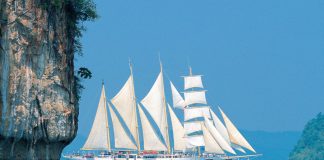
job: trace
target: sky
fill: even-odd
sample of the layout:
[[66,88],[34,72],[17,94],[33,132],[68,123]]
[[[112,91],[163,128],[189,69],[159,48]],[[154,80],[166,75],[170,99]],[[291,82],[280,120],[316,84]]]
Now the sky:
[[[246,130],[279,131],[301,131],[306,123],[317,114],[324,111],[324,1],[318,0],[309,1],[303,0],[270,0],[266,1],[254,0],[159,0],[95,0],[100,18],[93,22],[84,23],[87,29],[82,39],[84,55],[77,57],[76,67],[87,67],[93,72],[93,79],[83,81],[84,88],[80,102],[79,129],[79,134],[87,135],[90,131],[97,107],[100,95],[102,81],[104,80],[107,98],[112,98],[121,88],[130,74],[128,62],[130,57],[133,65],[136,95],[139,101],[144,97],[152,86],[160,70],[159,65],[159,53],[163,64],[167,101],[172,103],[168,81],[172,80],[178,90],[183,91],[183,76],[188,74],[188,65],[192,67],[193,73],[203,75],[204,86],[207,90],[207,101],[217,113],[218,104],[238,128]],[[182,118],[182,112],[177,110],[178,117]]]

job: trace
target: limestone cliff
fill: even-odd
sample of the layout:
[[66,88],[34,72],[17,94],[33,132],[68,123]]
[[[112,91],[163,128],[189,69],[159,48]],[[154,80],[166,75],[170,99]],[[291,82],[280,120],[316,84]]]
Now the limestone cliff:
[[[71,30],[71,23],[77,22],[67,13],[72,6],[66,6],[65,1],[53,0],[57,5],[48,0],[0,0],[0,100],[0,158],[5,159],[59,159],[62,149],[73,140],[76,135],[77,129],[77,124],[78,110],[74,69],[75,36]],[[72,0],[69,5],[73,5]]]

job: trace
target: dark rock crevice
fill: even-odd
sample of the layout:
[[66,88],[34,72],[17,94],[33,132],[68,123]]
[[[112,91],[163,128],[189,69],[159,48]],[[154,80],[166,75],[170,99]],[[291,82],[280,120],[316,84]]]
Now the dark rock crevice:
[[[16,140],[12,138],[6,138],[0,137],[0,139],[1,143],[5,142],[7,147],[1,148],[0,153],[1,159],[60,159],[60,155],[62,150],[68,143],[69,142],[63,141],[61,141],[50,143],[40,140],[35,143],[30,143],[29,140],[22,139]],[[6,155],[3,154],[6,153]]]

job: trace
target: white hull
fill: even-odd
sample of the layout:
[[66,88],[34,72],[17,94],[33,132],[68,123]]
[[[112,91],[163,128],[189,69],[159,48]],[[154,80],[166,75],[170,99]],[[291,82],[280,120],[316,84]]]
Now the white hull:
[[119,158],[103,157],[98,157],[90,158],[78,157],[66,156],[62,156],[66,159],[75,160],[193,160],[198,158],[191,158],[193,157],[189,158],[135,158],[137,159],[133,158]]
[[63,156],[64,158],[72,160],[225,160],[230,159],[228,160],[248,159],[251,157],[257,157],[262,155],[258,154],[256,155],[238,156],[231,156],[227,157],[227,156],[222,157],[218,157],[202,158],[195,157],[179,158],[119,158],[105,157],[101,157],[87,158],[79,157]]
[[192,160],[195,158],[137,158],[137,160]]

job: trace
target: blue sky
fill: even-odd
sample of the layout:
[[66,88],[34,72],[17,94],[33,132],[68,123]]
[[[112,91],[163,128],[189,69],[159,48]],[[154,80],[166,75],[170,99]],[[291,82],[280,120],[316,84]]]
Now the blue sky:
[[[203,74],[204,84],[207,90],[207,102],[214,107],[220,105],[238,128],[249,130],[282,131],[293,130],[302,130],[306,122],[324,109],[324,1],[318,0],[309,1],[303,0],[270,0],[266,1],[254,0],[199,0],[95,0],[100,18],[94,22],[86,23],[88,29],[85,33],[82,41],[84,46],[84,56],[77,58],[76,67],[84,66],[89,68],[93,73],[93,79],[83,81],[86,88],[83,92],[80,105],[79,128],[79,133],[87,135],[91,127],[99,99],[101,87],[101,80],[105,81],[107,97],[113,97],[127,80],[129,74],[128,57],[132,59],[134,70],[135,87],[138,99],[142,99],[149,90],[158,74],[159,70],[158,51],[160,53],[165,73],[165,81],[171,79],[180,91],[183,87],[183,81],[180,76],[188,74],[188,63],[193,67],[193,73]],[[168,102],[172,102],[168,93]]]

